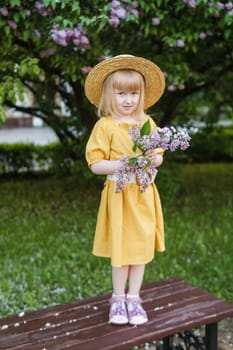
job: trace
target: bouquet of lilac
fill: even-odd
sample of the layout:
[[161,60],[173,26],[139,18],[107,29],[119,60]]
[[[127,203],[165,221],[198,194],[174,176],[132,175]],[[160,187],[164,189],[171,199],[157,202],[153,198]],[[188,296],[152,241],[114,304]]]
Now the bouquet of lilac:
[[147,150],[153,150],[156,148],[161,148],[165,151],[168,150],[173,152],[178,149],[182,150],[186,150],[189,146],[190,137],[185,129],[172,127],[157,128],[156,130],[152,130],[148,119],[141,128],[140,124],[130,128],[129,133],[133,142],[133,151],[136,152],[138,148],[142,153],[130,158],[126,156],[121,159],[122,165],[120,169],[115,172],[116,180],[116,192],[118,193],[125,188],[125,182],[129,182],[133,175],[136,181],[139,186],[141,191],[144,192],[148,186],[152,183],[156,175],[157,171],[150,159],[144,155]]

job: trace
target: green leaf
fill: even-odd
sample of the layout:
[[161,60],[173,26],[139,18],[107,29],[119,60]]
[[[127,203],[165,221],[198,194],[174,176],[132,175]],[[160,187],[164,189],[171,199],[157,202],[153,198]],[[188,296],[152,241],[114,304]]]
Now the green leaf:
[[0,128],[3,122],[4,123],[6,119],[6,115],[4,107],[0,105]]
[[132,149],[134,153],[135,151],[136,153],[137,148],[137,144],[135,142]]
[[151,131],[151,128],[149,118],[143,125],[140,131],[140,135],[142,136],[147,135],[149,135]]
[[8,36],[10,32],[10,27],[9,26],[5,26],[4,29],[6,35]]
[[138,157],[133,157],[131,158],[130,158],[128,162],[130,164],[128,165],[133,165],[137,163],[138,159]]
[[74,2],[72,5],[72,11],[79,11],[80,13],[80,6],[79,2]]
[[12,7],[16,6],[20,6],[21,5],[21,1],[19,0],[11,0],[10,3]]

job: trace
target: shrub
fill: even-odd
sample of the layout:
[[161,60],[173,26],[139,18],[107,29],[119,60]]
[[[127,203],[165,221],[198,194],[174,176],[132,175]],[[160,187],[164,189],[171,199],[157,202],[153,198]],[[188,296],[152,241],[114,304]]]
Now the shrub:
[[197,161],[206,162],[212,161],[216,162],[221,161],[232,161],[233,157],[233,129],[217,128],[206,128],[192,136],[191,147],[187,151],[186,155],[191,158],[192,161]]
[[12,173],[25,172],[33,170],[35,166],[35,161],[36,147],[32,144],[2,144],[0,147],[0,173],[3,174],[8,173]]
[[16,144],[0,144],[0,174],[12,173],[15,174],[37,171],[43,171],[60,174],[70,174],[75,167],[75,163],[84,159],[84,155],[79,145],[75,144],[63,145],[60,143],[54,143],[42,146],[31,144],[18,143]]

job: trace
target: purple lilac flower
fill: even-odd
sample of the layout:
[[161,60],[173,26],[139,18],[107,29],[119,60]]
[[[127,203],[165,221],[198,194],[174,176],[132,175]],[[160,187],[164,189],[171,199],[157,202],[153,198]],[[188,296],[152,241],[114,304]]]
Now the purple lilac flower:
[[76,39],[80,39],[81,37],[82,28],[78,27],[76,27],[75,29],[74,27],[73,33],[73,37]]
[[51,33],[52,40],[58,44],[59,45],[63,46],[67,46],[71,43],[72,43],[77,46],[79,46],[83,49],[87,49],[90,48],[90,44],[88,38],[84,32],[80,23],[76,28],[72,29],[70,28],[66,28],[59,30],[59,26],[58,25],[54,25],[52,30]]
[[152,25],[157,26],[161,25],[160,24],[160,19],[157,17],[153,17],[152,20]]
[[52,9],[51,8],[47,8],[47,9],[41,12],[41,15],[44,17],[48,16],[51,12],[52,14]]
[[217,2],[218,7],[222,10],[225,9],[225,4],[221,2]]
[[185,44],[183,40],[182,39],[178,39],[176,43],[176,46],[182,48],[186,45]]
[[89,39],[84,35],[81,36],[80,44],[82,48],[88,48],[89,46]]
[[136,141],[140,134],[140,127],[141,126],[138,125],[134,126],[135,127],[129,129],[129,134],[131,137],[132,141]]
[[225,8],[229,11],[231,11],[233,8],[233,3],[231,2],[229,2],[225,4]]
[[64,29],[62,30],[52,29],[51,34],[52,32],[51,36],[53,40],[53,41],[62,46],[67,46],[68,44],[68,42],[66,40],[66,33]]
[[189,140],[190,142],[191,138],[185,129],[180,129],[182,130],[178,130],[177,136],[178,136],[180,144],[179,147],[182,150],[186,150],[190,145]]
[[130,9],[132,10],[128,13],[130,13],[137,17],[139,16],[139,11],[136,9]]
[[134,2],[130,5],[125,6],[123,3],[128,3],[128,1],[124,1],[112,0],[112,1],[108,3],[108,4],[110,11],[110,16],[109,23],[112,27],[116,28],[120,25],[120,21],[126,18],[127,14],[132,14],[136,16],[140,15],[139,14],[138,9],[137,11],[138,3],[137,1]]
[[180,144],[179,139],[175,138],[171,141],[171,142],[169,146],[169,150],[172,152],[173,152],[178,148]]
[[183,2],[187,5],[192,8],[196,8],[197,6],[197,4],[195,0],[183,0]]
[[118,19],[123,19],[125,18],[127,14],[125,9],[121,7],[117,9],[112,9],[111,14],[113,17],[115,17],[113,16],[120,18]]
[[70,38],[74,36],[74,30],[70,28],[65,28],[66,37],[69,38]]
[[41,34],[39,30],[37,29],[34,30],[35,35],[38,39],[41,38]]
[[202,32],[199,34],[199,38],[202,40],[205,40],[207,36],[208,35],[204,32]]
[[40,57],[42,58],[54,55],[55,54],[55,50],[53,48],[49,48],[47,49],[41,50],[40,53]]
[[174,83],[170,84],[168,87],[168,91],[172,92],[175,91],[175,87]]
[[44,4],[43,3],[43,2],[36,1],[35,3],[35,7],[38,11],[40,14],[41,15],[45,17],[46,16],[51,12],[51,9],[50,8],[46,9]]
[[8,20],[7,22],[9,27],[13,29],[16,29],[17,28],[17,24],[13,21],[12,20]]
[[0,14],[3,16],[8,16],[8,9],[6,7],[2,7],[1,9],[0,7]]
[[[126,10],[127,13],[130,13],[136,16],[140,15],[139,14],[139,12],[137,8],[138,8],[138,3],[139,2],[135,1],[130,5],[126,6],[125,10]],[[124,2],[123,0],[121,1]]]
[[91,71],[92,67],[90,66],[85,66],[81,68],[81,72],[84,74],[87,74]]
[[45,6],[42,2],[36,1],[35,4],[36,9],[40,10],[39,11],[43,10]]
[[145,192],[146,188],[154,181],[155,176],[157,172],[157,169],[152,166],[151,162],[148,158],[144,157],[139,157],[137,162],[134,166],[134,172],[136,176],[136,181],[139,186],[140,186],[140,190],[141,192]]
[[119,170],[118,169],[115,173],[116,177],[116,193],[118,193],[125,188],[125,183],[129,181],[130,180],[130,176],[132,173],[132,168],[129,164],[129,160],[127,156],[122,157],[120,160],[122,164],[122,165]]
[[121,7],[121,5],[120,1],[116,0],[112,0],[112,3],[111,1],[110,5],[112,9],[117,9]]
[[119,18],[114,16],[110,18],[109,23],[112,27],[117,28],[119,26],[120,22]]

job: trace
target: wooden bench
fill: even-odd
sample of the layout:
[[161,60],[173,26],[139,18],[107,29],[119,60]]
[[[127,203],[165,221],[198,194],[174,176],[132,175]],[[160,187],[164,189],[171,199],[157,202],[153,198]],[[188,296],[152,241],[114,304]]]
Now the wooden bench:
[[204,325],[206,331],[204,349],[209,350],[217,350],[217,323],[225,318],[233,316],[233,305],[225,302],[194,286],[181,279],[175,278],[148,284],[143,287],[141,295],[143,300],[143,304],[148,314],[149,322],[141,326],[116,326],[107,324],[109,307],[108,302],[110,295],[103,295],[52,307],[41,310],[0,319],[0,350],[63,350],[67,349],[72,350],[119,350],[128,349],[132,346],[160,340],[160,349],[173,349],[172,341],[173,335]]

